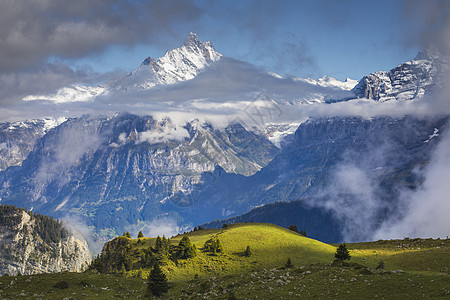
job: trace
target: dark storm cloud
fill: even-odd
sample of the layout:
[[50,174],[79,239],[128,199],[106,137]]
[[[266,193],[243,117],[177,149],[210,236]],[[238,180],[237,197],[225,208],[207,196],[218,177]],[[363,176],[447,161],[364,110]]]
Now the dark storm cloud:
[[450,1],[444,0],[429,0],[425,1],[415,0],[403,0],[402,2],[404,10],[403,10],[406,23],[405,30],[404,30],[408,43],[417,44],[423,48],[432,47],[436,48],[442,53],[448,55],[450,54]]
[[87,70],[79,71],[75,71],[63,64],[44,64],[37,67],[33,67],[23,71],[0,73],[0,101],[2,104],[6,104],[14,102],[32,93],[45,94],[61,87],[69,85],[75,82],[85,80],[94,75],[93,73]]
[[100,52],[113,45],[122,45],[131,46],[137,43],[145,43],[177,36],[175,28],[181,23],[195,20],[201,13],[201,9],[196,6],[193,1],[176,0],[166,1],[137,1],[103,0],[96,1],[84,0],[71,1],[45,0],[28,1],[24,0],[6,0],[0,2],[0,72],[13,71],[41,62],[49,56],[54,56],[66,58],[76,58]]

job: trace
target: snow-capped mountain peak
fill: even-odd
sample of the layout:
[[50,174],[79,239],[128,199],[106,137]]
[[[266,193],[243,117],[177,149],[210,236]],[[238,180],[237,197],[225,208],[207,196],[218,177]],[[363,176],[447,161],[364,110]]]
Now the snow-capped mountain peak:
[[23,99],[27,101],[34,100],[50,100],[56,102],[73,102],[88,101],[92,100],[98,96],[108,94],[112,91],[122,91],[145,90],[150,89],[158,85],[166,85],[192,79],[207,67],[215,62],[219,61],[223,55],[216,51],[211,41],[201,42],[195,33],[190,33],[181,46],[181,47],[167,51],[164,56],[158,59],[150,57],[145,58],[139,67],[134,71],[122,77],[115,79],[104,85],[96,86],[92,87],[76,84],[69,87],[65,87],[49,95],[29,95]]
[[431,61],[436,60],[445,61],[444,57],[445,56],[441,54],[439,50],[434,47],[428,47],[420,51],[414,59],[414,61],[422,60],[426,60]]
[[185,40],[183,45],[187,47],[191,46],[195,46],[200,47],[202,43],[199,39],[195,33],[191,32],[187,37]]
[[195,33],[190,33],[181,47],[167,51],[164,56],[156,60],[148,56],[141,64],[139,68],[129,74],[110,83],[111,88],[117,90],[149,89],[157,85],[162,85],[172,84],[194,78],[201,71],[211,64],[219,60],[223,56],[215,50],[211,42],[201,42]]

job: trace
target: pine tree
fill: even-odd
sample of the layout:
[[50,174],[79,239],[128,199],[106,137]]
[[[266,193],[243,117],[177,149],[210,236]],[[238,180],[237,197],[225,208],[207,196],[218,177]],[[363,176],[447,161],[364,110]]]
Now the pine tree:
[[156,239],[155,248],[155,252],[158,253],[162,251],[163,246],[162,241],[159,235],[158,235]]
[[188,236],[184,236],[180,241],[178,247],[179,247],[178,254],[179,257],[182,258],[188,259],[189,258],[194,258],[196,255],[196,251],[191,242]]
[[249,257],[250,257],[252,253],[251,252],[250,246],[247,246],[246,250],[244,252],[244,256]]
[[299,232],[297,226],[292,224],[288,227],[288,229],[298,233]]
[[285,268],[292,268],[293,266],[292,262],[290,258],[289,257],[285,265]]
[[163,294],[168,292],[169,288],[169,286],[168,281],[166,276],[160,267],[159,264],[155,263],[152,269],[148,278],[148,292],[153,295],[157,297],[161,297]]
[[142,232],[143,231],[139,231],[137,238],[140,239],[138,238],[143,238],[144,236]]
[[335,256],[335,258],[342,261],[346,260],[350,260],[351,256],[350,257],[349,251],[346,246],[345,243],[344,244],[340,244],[336,251]]
[[203,249],[203,251],[210,252],[214,254],[221,253],[224,251],[223,246],[220,240],[215,236],[213,236],[213,237],[205,242]]

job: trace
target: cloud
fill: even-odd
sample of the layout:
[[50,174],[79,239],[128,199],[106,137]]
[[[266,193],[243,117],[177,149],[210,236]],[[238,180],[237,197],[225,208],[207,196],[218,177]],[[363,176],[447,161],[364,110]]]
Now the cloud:
[[419,176],[425,178],[423,184],[413,191],[409,190],[403,191],[400,197],[400,202],[402,209],[398,214],[388,219],[374,235],[374,239],[385,239],[411,237],[435,238],[439,237],[444,238],[450,234],[450,220],[447,215],[450,210],[450,188],[448,184],[448,178],[450,178],[450,131],[447,129],[437,147],[428,166],[423,171],[419,171]]
[[414,0],[402,0],[403,15],[405,22],[405,33],[407,43],[417,45],[424,49],[430,46],[437,49],[443,54],[450,55],[450,2],[445,0],[430,0],[426,1]]
[[67,215],[61,218],[65,227],[77,238],[82,240],[86,240],[88,244],[90,252],[94,255],[100,253],[102,249],[104,241],[95,240],[94,237],[96,235],[93,229],[88,227],[84,221],[79,216],[73,215]]
[[[387,168],[391,164],[387,161],[396,161],[393,158],[397,152],[394,145],[389,141],[385,141],[385,144],[371,144],[364,145],[359,149],[348,150],[337,157],[330,158],[338,163],[331,169],[329,173],[326,187],[317,193],[317,198],[311,198],[308,202],[309,206],[319,207],[331,212],[339,220],[342,225],[342,234],[345,241],[349,242],[366,241],[371,239],[374,232],[379,224],[379,219],[380,211],[386,208],[387,205],[381,197],[380,187],[377,181],[376,170]],[[358,147],[358,141],[353,146]],[[385,139],[390,139],[387,135]]]
[[92,1],[84,0],[64,2],[53,0],[41,0],[33,1],[19,0],[11,1],[0,1],[0,68],[0,72],[15,71],[43,61],[51,56],[71,59],[98,53],[114,45],[121,45],[129,47],[138,43],[160,41],[177,35],[176,27],[183,22],[195,22],[201,13],[201,9],[192,1],[171,0],[157,1],[131,1],[109,0]]
[[181,127],[173,126],[174,127],[169,126],[165,126],[157,130],[152,130],[141,132],[139,134],[138,140],[135,142],[138,144],[146,142],[150,144],[161,143],[167,142],[171,140],[175,140],[180,141],[184,139],[189,137],[189,133],[185,128]]
[[78,82],[82,81],[86,82],[93,77],[96,77],[96,74],[88,70],[74,70],[63,64],[54,63],[52,64],[45,64],[23,71],[3,73],[0,72],[0,102],[2,105],[6,105],[14,103],[26,96],[32,93],[47,94],[59,88]]
[[137,236],[138,232],[141,230],[145,237],[151,237],[164,236],[168,238],[176,235],[183,230],[177,223],[176,219],[169,216],[161,216],[148,222],[138,221],[138,223],[132,226],[128,227],[128,230],[133,237]]
[[[44,147],[44,151],[47,155],[43,157],[40,163],[39,168],[33,178],[33,182],[35,187],[34,191],[34,200],[39,200],[47,186],[47,184],[51,182],[56,178],[61,187],[68,182],[73,174],[74,170],[83,158],[85,154],[96,150],[100,146],[103,141],[99,132],[98,120],[92,119],[91,123],[74,122],[66,123],[57,128],[62,132],[58,136],[62,137],[54,143],[51,148]],[[49,139],[55,138],[50,136]],[[48,160],[50,156],[52,159]]]

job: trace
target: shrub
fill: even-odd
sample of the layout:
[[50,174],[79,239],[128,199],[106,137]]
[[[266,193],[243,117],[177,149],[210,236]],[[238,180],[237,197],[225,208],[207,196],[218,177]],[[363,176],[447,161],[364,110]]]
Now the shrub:
[[56,288],[61,289],[65,289],[69,288],[69,284],[68,283],[64,281],[59,281],[61,282],[57,282],[56,285],[55,283],[53,287]]

